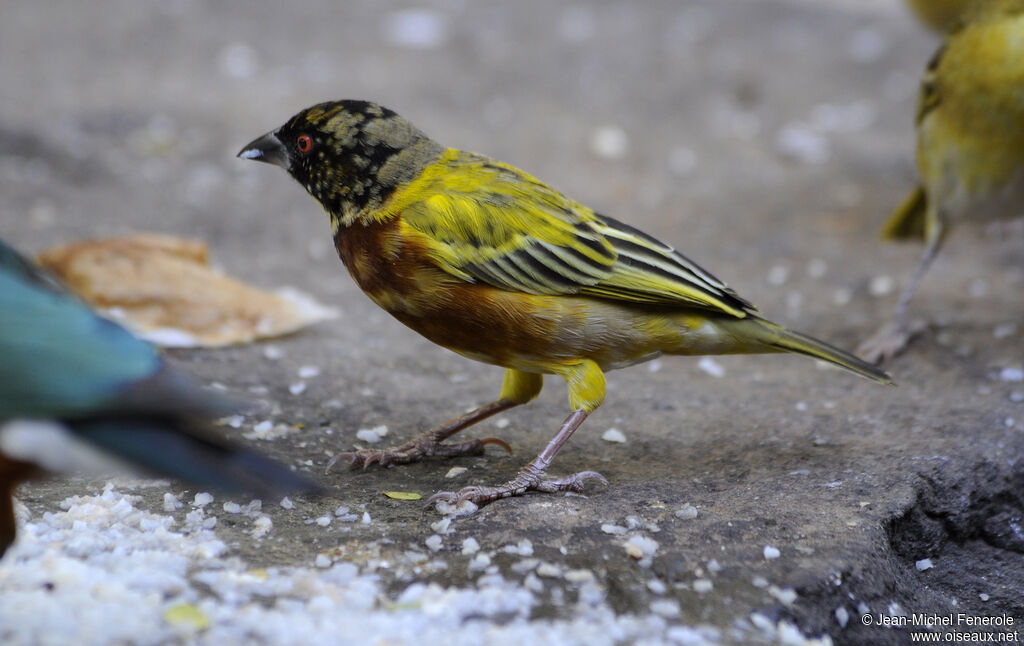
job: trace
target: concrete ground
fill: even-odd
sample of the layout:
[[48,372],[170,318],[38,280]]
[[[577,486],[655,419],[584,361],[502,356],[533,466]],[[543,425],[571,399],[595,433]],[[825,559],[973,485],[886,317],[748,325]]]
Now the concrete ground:
[[[395,442],[496,396],[502,372],[439,349],[401,326],[361,294],[333,253],[327,218],[281,170],[234,159],[239,147],[311,103],[334,98],[372,98],[394,109],[443,143],[487,154],[522,167],[579,200],[672,243],[758,305],[772,319],[850,349],[886,320],[919,257],[920,247],[879,244],[877,228],[914,182],[912,125],[917,81],[938,40],[913,21],[900,2],[778,0],[556,4],[543,2],[283,3],[100,0],[96,2],[8,3],[0,12],[0,218],[4,238],[27,252],[79,238],[148,230],[202,238],[223,270],[260,286],[294,285],[343,310],[340,319],[273,342],[281,357],[269,359],[266,344],[169,353],[201,378],[271,402],[268,414],[247,419],[238,433],[265,419],[293,429],[279,438],[246,441],[317,476],[333,453],[360,445],[355,432],[384,424]],[[567,445],[551,471],[599,470],[611,482],[578,496],[531,496],[497,502],[453,523],[434,554],[447,568],[397,567],[408,550],[427,552],[439,512],[381,495],[390,490],[422,493],[504,481],[543,447],[567,412],[564,385],[551,378],[539,401],[466,432],[468,436],[498,435],[514,445],[514,456],[492,448],[485,456],[322,475],[330,494],[323,500],[295,500],[295,511],[264,505],[274,530],[259,541],[227,517],[215,528],[234,556],[255,568],[311,566],[319,555],[372,570],[395,596],[414,580],[471,588],[479,573],[461,542],[471,536],[511,582],[528,576],[500,546],[531,540],[535,557],[552,566],[529,621],[556,621],[571,613],[579,587],[564,572],[589,570],[612,610],[642,616],[660,609],[670,624],[713,626],[722,642],[755,641],[736,629],[754,614],[842,644],[908,644],[912,629],[877,626],[889,616],[1001,617],[1024,622],[1024,472],[1016,465],[1024,450],[1024,232],[1014,225],[958,230],[919,290],[913,312],[935,326],[889,367],[900,387],[886,388],[793,356],[668,358],[608,375],[608,400]],[[35,519],[75,493],[98,494],[105,481],[75,480],[27,485],[19,494]],[[306,523],[341,506],[370,514],[370,524]],[[658,542],[650,562],[629,557],[623,544],[635,535]],[[139,488],[143,508],[161,511],[164,488]],[[318,365],[320,375],[300,380],[298,369]],[[614,426],[626,443],[601,439]],[[446,479],[453,465],[469,471]]]

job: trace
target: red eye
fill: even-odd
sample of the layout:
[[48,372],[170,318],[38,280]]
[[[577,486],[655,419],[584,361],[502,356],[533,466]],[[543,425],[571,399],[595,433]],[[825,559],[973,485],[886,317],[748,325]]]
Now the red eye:
[[302,134],[297,137],[296,144],[298,149],[301,153],[305,154],[310,152],[313,146],[312,140],[309,135]]

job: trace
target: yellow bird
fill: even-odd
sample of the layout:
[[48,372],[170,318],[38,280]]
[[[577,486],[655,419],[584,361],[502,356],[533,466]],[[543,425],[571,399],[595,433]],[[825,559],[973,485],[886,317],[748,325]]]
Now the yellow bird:
[[892,214],[881,232],[885,239],[924,239],[925,252],[896,308],[893,320],[861,345],[857,352],[870,362],[888,359],[901,352],[917,330],[908,325],[908,305],[922,277],[936,256],[952,226],[963,221],[983,221],[1020,215],[1024,198],[1024,0],[977,1],[968,10],[961,26],[952,31],[927,66],[920,90],[917,114],[917,164],[920,183]]
[[531,400],[541,392],[543,374],[557,375],[567,381],[571,411],[547,447],[509,482],[435,494],[430,500],[472,500],[476,505],[531,491],[579,491],[587,478],[606,480],[592,470],[557,479],[545,479],[546,470],[565,441],[605,399],[605,371],[646,361],[663,354],[682,355],[793,352],[823,359],[880,382],[891,383],[885,372],[847,353],[759,317],[754,307],[722,282],[671,247],[630,226],[591,210],[519,169],[486,157],[441,146],[393,111],[371,102],[348,100],[320,104],[300,112],[280,128],[249,143],[238,156],[281,165],[320,202],[329,215],[337,251],[353,278],[374,302],[424,337],[463,356],[506,368],[499,399],[431,430],[402,446],[339,454],[355,465],[407,463],[427,457],[481,453],[486,443],[507,444],[492,438],[444,444],[449,436],[490,416]]

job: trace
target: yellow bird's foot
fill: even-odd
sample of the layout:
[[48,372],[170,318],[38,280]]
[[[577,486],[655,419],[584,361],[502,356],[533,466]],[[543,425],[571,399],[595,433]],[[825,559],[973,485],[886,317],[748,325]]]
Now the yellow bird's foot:
[[479,506],[504,498],[522,495],[530,491],[553,493],[565,491],[581,492],[587,479],[595,479],[607,485],[608,481],[599,473],[592,471],[584,471],[566,477],[555,479],[544,479],[545,473],[562,446],[586,418],[588,413],[583,410],[575,410],[567,418],[544,450],[518,473],[515,478],[501,485],[495,486],[473,486],[464,488],[457,492],[439,492],[427,499],[427,505],[440,501],[444,501],[457,505],[464,501],[469,501]]
[[927,328],[927,323],[919,320],[908,324],[898,321],[891,322],[880,329],[873,335],[859,345],[856,354],[870,363],[882,363],[890,360],[905,350],[911,340]]
[[599,473],[592,471],[585,471],[557,479],[543,479],[543,470],[535,468],[532,464],[525,468],[513,479],[503,484],[495,486],[472,486],[464,488],[457,492],[444,491],[436,493],[427,500],[427,506],[441,500],[455,505],[467,500],[479,506],[504,498],[523,495],[531,490],[546,493],[554,493],[567,491],[582,492],[585,480],[594,479],[607,486],[608,480]]
[[483,454],[485,445],[492,444],[500,446],[512,454],[511,446],[501,439],[492,437],[455,443],[444,443],[436,440],[431,434],[427,433],[411,441],[399,446],[382,449],[363,449],[355,451],[338,453],[327,463],[326,472],[341,460],[348,460],[351,466],[365,468],[375,463],[385,466],[392,464],[406,464],[420,461],[428,457],[451,457]]
[[516,402],[506,399],[499,399],[429,430],[413,440],[400,446],[383,449],[366,449],[336,454],[328,463],[325,471],[329,471],[338,462],[343,459],[348,460],[351,466],[364,468],[376,462],[384,466],[392,464],[406,464],[419,461],[427,457],[451,457],[465,455],[482,455],[485,445],[496,444],[512,454],[511,446],[504,441],[493,437],[456,443],[443,443],[445,439],[473,424],[515,406]]

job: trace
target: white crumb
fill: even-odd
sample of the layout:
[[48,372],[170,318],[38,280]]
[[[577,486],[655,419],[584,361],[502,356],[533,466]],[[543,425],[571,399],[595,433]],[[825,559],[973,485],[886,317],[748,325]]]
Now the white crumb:
[[617,428],[610,428],[603,433],[601,437],[605,441],[613,443],[625,443],[627,440],[626,436]]
[[713,377],[720,378],[725,375],[725,369],[716,361],[713,358],[704,356],[698,361],[698,367],[705,372]]
[[641,561],[641,565],[649,565],[651,560],[656,553],[659,545],[657,541],[642,535],[638,534],[629,538],[624,544],[625,549],[628,555],[633,558]]
[[388,433],[388,429],[386,425],[381,425],[376,427],[364,429],[359,429],[356,434],[356,437],[363,442],[372,443],[380,442]]
[[470,571],[480,571],[485,569],[491,565],[491,558],[486,553],[478,552],[470,561],[468,567]]
[[563,578],[570,583],[579,584],[595,581],[596,577],[592,571],[588,569],[573,569],[565,572]]
[[775,142],[776,148],[782,155],[808,165],[815,165],[822,164],[830,158],[830,147],[827,139],[806,124],[795,121],[786,124],[778,131]]
[[868,290],[870,295],[878,297],[887,295],[892,292],[895,287],[895,282],[893,278],[887,275],[880,275],[872,278],[869,284]]
[[1024,381],[1024,369],[1017,367],[1008,367],[1001,370],[999,374],[999,379],[1005,382],[1020,382]]
[[449,28],[448,19],[445,14],[433,9],[423,8],[412,8],[392,12],[386,15],[382,27],[382,33],[384,41],[392,46],[414,50],[425,50],[436,49],[442,46],[448,38]]
[[660,599],[650,603],[650,608],[653,613],[668,618],[678,617],[680,613],[679,603],[677,601],[670,599]]
[[273,524],[271,518],[267,515],[264,514],[259,516],[254,520],[252,529],[250,532],[251,536],[255,538],[261,538],[271,531]]
[[834,610],[834,615],[838,624],[839,624],[841,628],[845,628],[847,626],[850,616],[849,611],[843,606],[839,606]]
[[426,546],[432,551],[436,552],[441,549],[443,544],[443,538],[439,535],[435,534],[428,537],[425,541]]
[[536,575],[530,572],[525,578],[524,576],[523,584],[524,588],[534,593],[541,593],[544,589],[544,585]]
[[534,552],[532,542],[528,539],[523,538],[515,545],[506,545],[503,549],[504,553],[515,554],[526,557],[532,556]]
[[462,554],[467,556],[475,554],[481,550],[478,541],[472,537],[468,537],[462,541]]
[[689,503],[685,503],[680,509],[675,512],[675,516],[681,519],[687,520],[696,518],[698,515],[698,509],[693,505]]
[[470,500],[463,500],[454,505],[443,500],[438,500],[435,504],[438,511],[446,516],[453,517],[460,517],[469,516],[473,514],[478,510],[478,506]]
[[276,360],[281,359],[284,355],[283,350],[279,347],[275,345],[268,345],[263,349],[263,354],[266,359],[272,360]]
[[229,427],[237,429],[241,427],[244,421],[244,416],[239,414],[235,414],[222,419],[221,422]]
[[445,517],[435,522],[431,523],[431,529],[438,534],[447,534],[452,532],[451,527],[452,521],[452,517]]
[[592,134],[590,141],[590,150],[598,157],[610,160],[617,160],[622,158],[626,155],[629,145],[628,135],[622,128],[612,125],[597,128]]
[[794,603],[798,596],[795,590],[791,588],[780,588],[776,586],[770,586],[768,590],[769,594],[785,605],[789,606]]

